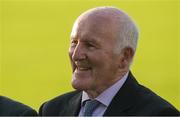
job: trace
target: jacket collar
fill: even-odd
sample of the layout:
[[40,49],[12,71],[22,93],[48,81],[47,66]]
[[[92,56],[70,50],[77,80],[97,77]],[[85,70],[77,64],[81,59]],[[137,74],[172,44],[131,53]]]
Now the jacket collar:
[[110,104],[104,114],[104,116],[126,115],[128,115],[128,110],[134,106],[137,101],[136,101],[138,97],[137,95],[138,83],[135,79],[131,73],[130,71],[127,79],[124,84],[115,96]]
[[[137,101],[138,97],[137,95],[138,83],[135,79],[133,75],[132,75],[130,71],[127,79],[121,88],[115,96],[110,104],[104,114],[104,116],[111,116],[124,115],[128,115],[128,110],[134,106]],[[82,91],[77,91],[76,95],[73,96],[67,103],[67,108],[63,109],[65,110],[58,115],[61,115],[78,116],[80,110],[81,104],[82,95]]]

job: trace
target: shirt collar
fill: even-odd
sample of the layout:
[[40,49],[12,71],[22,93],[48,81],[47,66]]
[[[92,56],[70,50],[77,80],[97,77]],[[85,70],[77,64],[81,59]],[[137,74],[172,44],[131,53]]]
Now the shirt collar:
[[[124,77],[119,80],[114,84],[104,91],[96,98],[94,99],[97,100],[103,104],[103,105],[108,106],[109,106],[109,105],[113,98],[120,89],[126,80],[128,76],[129,72],[128,72],[123,76]],[[83,91],[81,105],[83,105],[85,101],[89,100],[90,99],[88,95],[85,91]]]

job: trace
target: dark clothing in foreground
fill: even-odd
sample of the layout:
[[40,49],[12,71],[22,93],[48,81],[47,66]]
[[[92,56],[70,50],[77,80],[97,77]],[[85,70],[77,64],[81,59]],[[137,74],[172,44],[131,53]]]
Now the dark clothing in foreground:
[[[110,104],[104,114],[104,116],[122,116],[127,115],[125,116],[136,115],[148,116],[157,115],[162,115],[160,116],[167,115],[180,115],[179,111],[169,103],[163,99],[147,88],[139,84],[135,79],[131,73],[130,72],[127,79],[121,88],[115,96]],[[40,107],[39,114],[42,116],[78,116],[80,109],[81,99],[82,95],[82,91],[74,91],[57,97],[45,103]]]
[[21,103],[8,98],[3,96],[0,96],[0,116],[36,116],[37,114],[37,112],[31,108]]

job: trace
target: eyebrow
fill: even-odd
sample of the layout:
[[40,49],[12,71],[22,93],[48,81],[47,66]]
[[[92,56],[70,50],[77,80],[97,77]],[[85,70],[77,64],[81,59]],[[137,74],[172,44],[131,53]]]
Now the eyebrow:
[[99,42],[96,38],[92,37],[85,37],[87,38],[82,38],[83,43],[84,42],[88,42],[97,43]]
[[[97,45],[97,46],[100,46],[100,44],[99,43],[100,43],[98,40],[93,37],[90,38],[89,37],[83,38],[81,39],[81,42],[84,42],[87,43],[88,42],[88,43],[91,43]],[[77,36],[76,37],[74,36],[74,37],[71,37],[71,42],[72,40],[78,40],[78,37]],[[99,42],[99,43],[98,43]]]
[[[87,37],[89,36],[85,37],[86,38],[82,37],[81,39],[84,43],[84,41],[94,42],[98,42],[97,39],[96,39],[93,37]],[[72,40],[78,39],[78,37],[77,36],[73,36],[69,38]]]

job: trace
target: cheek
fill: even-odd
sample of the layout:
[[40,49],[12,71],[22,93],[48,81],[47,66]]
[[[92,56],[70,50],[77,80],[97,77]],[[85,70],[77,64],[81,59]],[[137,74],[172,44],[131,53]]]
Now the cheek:
[[93,75],[95,75],[97,77],[105,77],[109,74],[113,74],[110,72],[113,72],[116,66],[115,65],[115,61],[117,60],[112,60],[114,59],[110,58],[110,56],[104,55],[102,56],[98,56],[98,59],[96,56],[94,59],[94,63],[93,61],[94,65],[94,70]]
[[92,76],[96,78],[94,79],[99,79],[104,76],[102,75],[104,74],[108,71],[106,70],[107,68],[107,61],[106,63],[105,59],[102,59],[98,57],[99,58],[95,57],[94,56],[94,60],[92,64],[93,64],[93,70],[91,75],[94,75]]
[[102,70],[107,69],[105,68],[109,66],[110,63],[111,65],[111,62],[106,54],[99,54],[95,56],[94,57],[93,59],[94,63],[93,61],[94,66],[98,69],[96,70]]

